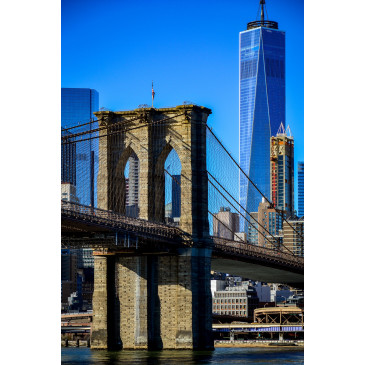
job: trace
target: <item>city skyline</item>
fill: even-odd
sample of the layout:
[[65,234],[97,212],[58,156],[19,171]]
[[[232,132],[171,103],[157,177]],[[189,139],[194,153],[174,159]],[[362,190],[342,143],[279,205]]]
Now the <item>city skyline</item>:
[[[237,43],[239,32],[245,30],[247,22],[254,20],[259,6],[259,1],[242,2],[233,1],[224,6],[217,2],[200,1],[194,4],[194,12],[188,11],[190,2],[186,2],[184,7],[160,1],[152,5],[146,1],[138,4],[123,4],[112,1],[107,4],[92,2],[86,9],[85,2],[72,3],[67,0],[62,0],[62,87],[88,87],[97,89],[100,94],[100,106],[115,110],[126,110],[135,108],[142,104],[151,104],[151,83],[153,79],[155,94],[154,107],[163,107],[181,104],[186,100],[212,108],[213,112],[209,123],[222,139],[238,161],[238,133],[239,129],[238,106],[238,78],[239,68]],[[277,20],[287,35],[286,74],[287,83],[286,97],[287,101],[286,116],[296,142],[295,162],[304,160],[303,137],[303,2],[267,1],[268,17]],[[122,23],[111,21],[123,13],[132,13],[137,11],[141,18],[138,27],[128,18]],[[90,57],[95,42],[109,48],[113,51],[102,55],[95,51],[94,57]],[[92,18],[98,19],[99,27],[89,29],[88,24]],[[147,31],[151,38],[145,37]],[[204,17],[200,12],[204,10]]]

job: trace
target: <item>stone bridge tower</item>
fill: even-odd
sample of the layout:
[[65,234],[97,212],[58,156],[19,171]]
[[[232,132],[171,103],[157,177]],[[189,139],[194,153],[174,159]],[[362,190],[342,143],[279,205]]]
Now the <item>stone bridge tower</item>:
[[193,247],[180,249],[175,255],[153,254],[125,254],[121,253],[105,254],[95,254],[95,265],[93,307],[93,322],[91,348],[166,349],[213,349],[211,312],[210,271],[211,249],[208,218],[208,179],[206,169],[206,123],[211,110],[200,106],[184,105],[171,108],[145,108],[119,112],[101,111],[95,113],[101,128],[99,142],[98,207],[125,214],[125,185],[124,170],[130,156],[135,154],[139,161],[139,218],[163,223],[165,203],[164,162],[173,148],[177,153],[181,163],[181,205],[180,228],[192,236]]

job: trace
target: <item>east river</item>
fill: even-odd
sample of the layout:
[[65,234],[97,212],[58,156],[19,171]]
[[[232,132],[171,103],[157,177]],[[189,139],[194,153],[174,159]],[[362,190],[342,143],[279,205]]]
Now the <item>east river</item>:
[[95,350],[88,348],[62,348],[61,353],[62,364],[66,365],[80,365],[105,364],[112,365],[126,364],[130,365],[137,364],[160,365],[201,364],[218,364],[222,365],[239,364],[276,364],[280,365],[293,364],[304,364],[304,352],[303,348],[293,348],[289,349],[279,348],[216,348],[215,351],[196,352],[184,350],[179,351],[169,350],[152,352],[150,351],[121,351],[115,352]]

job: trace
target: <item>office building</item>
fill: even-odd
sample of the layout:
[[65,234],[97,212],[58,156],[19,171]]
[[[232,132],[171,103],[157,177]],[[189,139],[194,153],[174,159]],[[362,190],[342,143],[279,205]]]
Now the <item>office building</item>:
[[126,216],[137,218],[139,215],[139,166],[140,168],[139,160],[136,154],[133,152],[128,160],[128,176],[126,179]]
[[210,282],[211,286],[211,289],[212,297],[214,297],[214,293],[217,291],[221,291],[225,289],[226,287],[226,280],[222,280],[218,279],[219,280],[213,279],[212,278]]
[[258,234],[259,229],[258,220],[258,212],[252,212],[250,216],[248,218],[250,222],[250,224],[248,224],[247,233],[247,237],[248,243],[255,245],[258,245],[258,240],[259,232]]
[[[80,143],[72,143],[73,139],[68,139],[68,143],[63,143],[61,149],[61,199],[87,205],[96,206],[96,175],[97,171],[94,166],[98,159],[98,143],[96,139],[87,141]],[[62,136],[67,136],[77,132],[90,130],[95,128],[96,124],[87,123],[97,118],[92,113],[99,110],[99,94],[96,90],[87,88],[61,88],[61,132]],[[91,249],[70,250],[67,256],[65,253],[61,254],[64,273],[69,262],[72,262],[72,279],[68,280],[62,280],[61,299],[62,304],[67,306],[67,299],[74,291],[80,300],[79,304],[82,305],[82,275],[80,270],[88,269],[93,270],[94,262]],[[70,128],[79,124],[86,124],[76,129]],[[81,274],[76,274],[78,270]]]
[[297,188],[298,196],[298,217],[303,217],[304,215],[304,162],[298,162],[298,167],[297,171],[298,177],[298,184]]
[[271,187],[270,198],[276,209],[280,210],[285,213],[286,216],[292,216],[294,213],[294,140],[291,135],[289,126],[285,132],[283,124],[281,124],[275,137],[271,137],[270,175]]
[[67,201],[73,203],[78,203],[79,201],[79,199],[77,197],[76,191],[76,187],[71,183],[62,182],[61,185],[61,200]]
[[[260,0],[261,14],[260,20],[249,22],[245,31],[239,33],[239,58],[240,62],[239,77],[239,114],[240,148],[239,155],[241,168],[257,186],[265,196],[270,196],[270,137],[276,133],[281,123],[285,126],[285,33],[277,28],[279,23],[265,19],[264,12],[265,0]],[[244,175],[240,173],[240,204],[250,212],[257,212],[261,196]],[[245,222],[243,229],[247,231],[248,226]]]
[[179,218],[181,215],[181,175],[172,175],[172,217],[175,218]]
[[280,214],[273,208],[271,208],[269,203],[262,197],[262,201],[259,205],[258,212],[258,222],[261,224],[257,226],[260,233],[258,233],[258,245],[263,247],[274,248],[279,244],[277,237],[281,234],[282,226],[282,218]]
[[213,313],[221,315],[227,315],[253,318],[254,313],[254,309],[258,307],[259,303],[259,299],[257,295],[256,291],[253,286],[247,285],[240,285],[236,286],[229,286],[224,289],[226,290],[218,290],[214,292],[213,301]]
[[[61,183],[69,183],[76,187],[76,145],[71,138],[65,143],[61,145]],[[71,134],[71,132],[66,130],[61,127],[61,136],[63,137]]]
[[219,212],[213,215],[213,235],[217,237],[229,239],[230,240],[234,240],[234,233],[239,231],[239,214],[231,212],[229,207],[221,207]]
[[259,204],[258,208],[258,212],[251,213],[250,222],[248,229],[248,239],[249,243],[260,246],[264,247],[273,248],[277,247],[281,243],[282,225],[282,218],[280,214],[273,208],[270,205],[263,197],[262,200]]
[[99,94],[96,90],[87,88],[61,88],[61,124],[63,127],[67,127],[88,122],[94,118],[93,112],[99,111]]
[[[61,172],[62,178],[62,182],[69,182],[77,187],[77,193],[81,204],[90,205],[94,206],[96,197],[96,173],[94,167],[95,161],[97,161],[98,149],[98,143],[96,139],[78,143],[72,143],[62,144],[62,152],[61,159],[62,167]],[[85,124],[96,119],[93,113],[99,110],[99,95],[97,91],[93,89],[83,88],[61,88],[61,128],[63,136],[69,135],[76,132],[91,130],[96,126],[91,124]],[[82,128],[72,129],[68,129],[79,124],[84,124]]]
[[61,301],[62,305],[67,305],[68,301],[68,298],[72,293],[77,291],[77,255],[76,255],[68,249],[61,249]]
[[288,219],[288,222],[284,221],[283,226],[283,245],[296,255],[299,256],[304,257],[304,216],[300,218],[294,218]]

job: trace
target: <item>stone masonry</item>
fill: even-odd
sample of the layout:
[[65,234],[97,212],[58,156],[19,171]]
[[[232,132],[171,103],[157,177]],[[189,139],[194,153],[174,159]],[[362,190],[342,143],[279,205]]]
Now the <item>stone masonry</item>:
[[[164,174],[164,163],[171,150],[175,149],[181,161],[181,207],[180,228],[192,236],[193,248],[182,248],[174,254],[124,254],[116,252],[111,256],[101,253],[95,253],[95,277],[93,303],[93,320],[91,348],[154,349],[213,349],[211,312],[210,271],[211,253],[208,220],[208,183],[206,169],[206,122],[211,111],[207,108],[191,105],[184,105],[173,108],[148,108],[122,112],[96,111],[100,127],[106,127],[100,132],[99,145],[98,201],[98,207],[125,213],[125,187],[124,170],[129,157],[135,152],[140,162],[139,185],[139,204],[140,218],[163,222],[165,197]],[[124,133],[125,126],[130,130]]]

